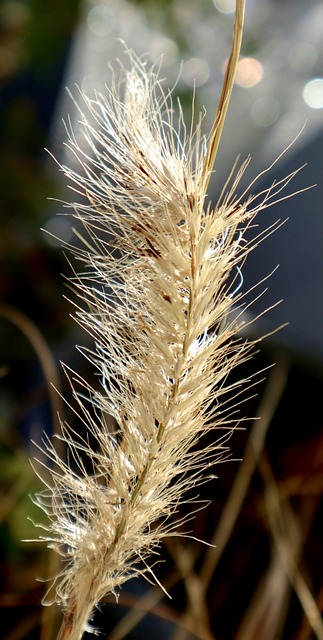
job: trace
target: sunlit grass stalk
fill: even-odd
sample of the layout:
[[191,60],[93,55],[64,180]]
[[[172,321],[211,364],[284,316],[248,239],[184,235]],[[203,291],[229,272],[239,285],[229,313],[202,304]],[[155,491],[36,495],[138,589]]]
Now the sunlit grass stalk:
[[[232,51],[215,120],[209,137],[202,135],[202,117],[187,133],[180,106],[175,119],[171,93],[164,93],[156,72],[130,53],[131,70],[122,69],[121,79],[105,94],[90,98],[81,93],[80,126],[86,144],[81,145],[70,128],[68,146],[79,164],[80,171],[61,167],[81,201],[69,205],[84,230],[77,229],[78,245],[69,249],[83,266],[83,272],[72,279],[77,292],[76,319],[93,339],[93,349],[82,350],[100,376],[101,388],[93,388],[78,375],[67,370],[83,433],[76,433],[69,425],[61,423],[62,438],[68,450],[66,461],[61,460],[49,438],[41,445],[53,464],[50,482],[45,475],[46,490],[35,499],[48,515],[50,523],[43,538],[63,558],[63,569],[56,582],[56,599],[65,613],[59,639],[79,640],[90,622],[95,606],[110,592],[116,593],[128,578],[144,574],[150,579],[156,580],[148,557],[155,554],[164,536],[176,534],[179,525],[173,517],[188,490],[207,480],[209,466],[227,455],[227,441],[236,420],[235,412],[240,399],[240,386],[249,381],[229,382],[228,377],[233,367],[249,358],[254,344],[238,336],[243,324],[242,315],[235,310],[241,301],[239,266],[252,248],[244,239],[244,233],[260,209],[269,206],[292,176],[257,196],[236,197],[236,189],[248,162],[232,173],[215,206],[207,202],[207,189],[220,139],[238,60],[243,26],[244,0],[237,1]],[[221,434],[205,447],[198,444],[204,432],[219,429]]]

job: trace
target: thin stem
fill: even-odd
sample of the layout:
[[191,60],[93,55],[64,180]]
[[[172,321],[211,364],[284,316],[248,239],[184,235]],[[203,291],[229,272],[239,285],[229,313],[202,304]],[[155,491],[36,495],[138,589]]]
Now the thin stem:
[[215,117],[210,134],[209,142],[202,170],[202,176],[201,183],[203,192],[206,193],[217,153],[224,125],[232,91],[241,48],[244,20],[246,0],[236,0],[235,18],[232,47],[225,74],[222,90]]

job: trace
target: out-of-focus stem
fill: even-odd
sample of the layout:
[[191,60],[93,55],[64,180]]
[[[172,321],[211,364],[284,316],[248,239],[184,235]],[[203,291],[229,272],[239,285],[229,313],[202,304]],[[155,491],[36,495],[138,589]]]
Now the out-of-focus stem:
[[[53,432],[59,434],[59,416],[63,416],[63,408],[61,387],[61,383],[57,368],[56,363],[45,339],[38,328],[31,319],[18,309],[3,302],[0,306],[0,316],[17,327],[31,344],[39,360],[47,387],[52,412]],[[52,606],[43,608],[40,640],[53,640],[56,635],[59,615],[57,604]],[[47,576],[55,575],[59,570],[59,557],[51,550],[49,554],[47,572]],[[57,440],[57,449],[63,459],[64,453],[64,446],[61,440]]]

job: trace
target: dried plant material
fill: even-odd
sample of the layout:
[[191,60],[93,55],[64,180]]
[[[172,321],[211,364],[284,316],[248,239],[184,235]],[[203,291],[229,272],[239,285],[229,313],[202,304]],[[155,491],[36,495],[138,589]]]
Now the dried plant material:
[[208,589],[212,576],[223,553],[241,509],[244,500],[247,494],[250,482],[262,453],[268,429],[283,394],[288,378],[289,368],[285,361],[280,360],[271,372],[259,410],[261,420],[254,423],[243,456],[243,460],[236,475],[233,485],[212,538],[212,545],[208,550],[201,571],[201,580],[203,584],[204,597]]
[[[69,248],[84,270],[74,277],[77,322],[91,335],[94,349],[83,349],[84,355],[94,365],[102,385],[94,389],[77,374],[67,371],[84,434],[76,433],[66,423],[61,423],[62,437],[68,451],[66,462],[60,459],[50,439],[42,445],[54,466],[46,490],[35,499],[51,520],[43,539],[63,558],[63,568],[56,585],[56,598],[65,613],[60,639],[80,640],[97,603],[109,592],[117,594],[122,584],[131,577],[146,574],[148,579],[156,580],[149,560],[165,536],[174,535],[180,526],[174,517],[187,492],[208,479],[208,468],[228,455],[227,441],[236,422],[242,385],[251,381],[232,382],[227,379],[232,369],[249,358],[254,344],[238,334],[243,326],[240,266],[252,248],[243,235],[261,209],[270,206],[293,175],[257,196],[238,197],[235,192],[248,161],[232,172],[215,206],[207,202],[207,187],[223,123],[222,110],[226,109],[238,56],[237,48],[230,61],[217,124],[207,140],[202,131],[202,117],[187,133],[180,105],[175,116],[171,93],[164,92],[157,73],[130,53],[130,70],[122,69],[121,79],[103,96],[89,97],[80,93],[80,128],[85,144],[70,129],[68,145],[81,169],[61,167],[75,192],[81,195],[80,202],[69,205],[78,224],[78,246]],[[244,2],[237,2],[236,38],[241,35]],[[220,436],[205,446],[199,443],[203,433],[219,429]],[[263,237],[253,240],[254,247]]]

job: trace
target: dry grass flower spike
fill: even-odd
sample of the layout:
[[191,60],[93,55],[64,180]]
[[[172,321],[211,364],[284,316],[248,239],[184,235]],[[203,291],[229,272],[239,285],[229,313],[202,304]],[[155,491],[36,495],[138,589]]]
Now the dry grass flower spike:
[[[229,371],[249,357],[253,345],[237,335],[242,324],[231,314],[233,306],[241,301],[239,265],[251,249],[242,236],[260,209],[269,205],[284,185],[280,184],[256,198],[239,199],[234,195],[245,165],[230,179],[215,207],[206,202],[208,186],[232,88],[240,48],[245,2],[237,0],[233,45],[214,126],[208,139],[202,134],[202,120],[187,134],[180,109],[175,128],[171,95],[164,92],[154,69],[148,71],[145,63],[130,54],[131,67],[105,96],[91,98],[81,94],[80,127],[88,147],[80,146],[70,129],[68,144],[81,170],[61,167],[81,201],[69,205],[83,232],[78,231],[78,247],[68,247],[82,266],[82,273],[74,277],[76,320],[92,336],[94,350],[83,350],[101,378],[101,388],[93,388],[76,373],[67,371],[84,436],[62,423],[61,436],[67,447],[66,461],[60,459],[51,440],[46,439],[42,446],[53,465],[50,482],[36,500],[49,516],[49,524],[42,538],[62,557],[62,570],[56,581],[56,598],[64,613],[60,640],[79,640],[89,626],[95,606],[110,592],[116,593],[127,579],[146,572],[148,579],[155,579],[148,558],[155,553],[164,536],[176,534],[176,521],[172,518],[188,489],[204,481],[209,466],[226,454],[230,412],[239,400],[240,384],[227,383]],[[204,449],[197,444],[207,430],[222,429],[219,439]],[[114,419],[115,429],[110,428],[108,417]],[[89,438],[96,443],[92,450],[89,446]],[[230,391],[233,405],[226,401]]]

